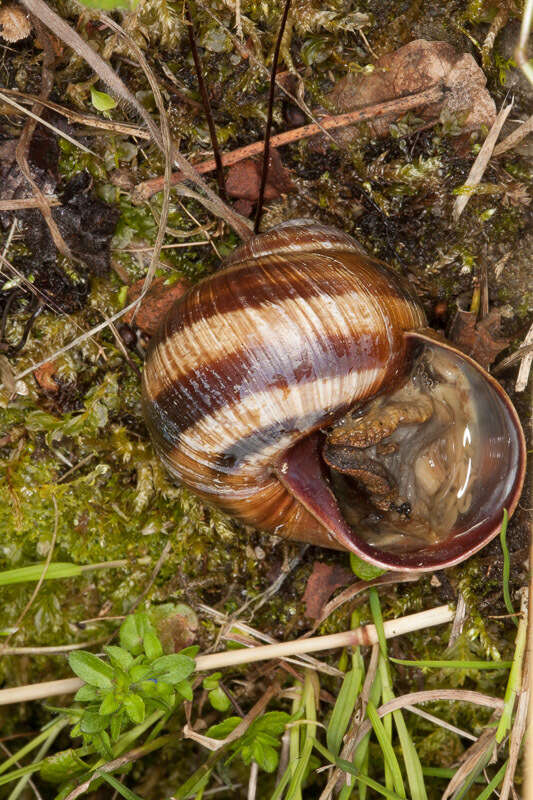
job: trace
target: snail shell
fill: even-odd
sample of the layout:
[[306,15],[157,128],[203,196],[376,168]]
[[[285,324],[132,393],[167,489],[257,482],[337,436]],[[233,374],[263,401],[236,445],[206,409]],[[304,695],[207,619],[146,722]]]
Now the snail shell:
[[[219,271],[195,286],[172,307],[152,341],[143,376],[143,411],[156,450],[173,477],[206,500],[246,523],[285,537],[353,551],[366,560],[387,568],[425,570],[456,563],[481,547],[498,531],[504,506],[512,514],[521,490],[524,468],[524,438],[513,406],[498,384],[479,366],[444,342],[435,342],[420,305],[407,286],[382,263],[368,256],[350,236],[310,221],[291,221],[256,237],[236,250]],[[412,402],[404,385],[415,364],[417,376],[429,370],[440,386],[449,371],[456,398],[449,403],[444,388],[435,404],[449,415],[458,409],[475,419],[464,425],[483,453],[456,470],[458,478],[443,494],[457,493],[457,481],[468,484],[468,508],[442,512],[443,502],[423,464],[435,461],[430,447],[443,447],[440,432],[423,451],[412,443],[412,423],[396,438],[409,440],[408,472],[416,479],[397,478],[410,499],[424,487],[440,499],[427,503],[426,517],[441,516],[444,521],[436,534],[426,522],[421,540],[405,512],[372,510],[364,498],[353,503],[345,496],[361,494],[359,481],[331,470],[324,459],[324,429],[344,423],[352,412],[375,398],[393,397],[395,410]],[[405,470],[400,443],[392,443],[385,473]],[[490,414],[494,435],[478,430],[486,414]],[[447,438],[447,451],[457,452],[457,434]],[[467,397],[470,386],[480,401],[475,408]],[[453,433],[457,425],[449,420],[440,426]]]

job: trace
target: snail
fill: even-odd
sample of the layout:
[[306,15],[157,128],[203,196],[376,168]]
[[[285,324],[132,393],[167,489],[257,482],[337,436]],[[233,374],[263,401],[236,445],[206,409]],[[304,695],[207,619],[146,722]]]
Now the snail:
[[428,328],[423,309],[409,287],[383,263],[367,255],[357,242],[342,232],[308,220],[293,220],[257,236],[240,246],[214,274],[197,284],[171,308],[151,343],[143,375],[143,412],[155,449],[172,476],[205,500],[245,523],[280,536],[349,551],[385,569],[425,571],[455,565],[480,549],[498,533],[504,507],[511,515],[517,504],[524,479],[525,443],[518,416],[504,390],[482,367]]

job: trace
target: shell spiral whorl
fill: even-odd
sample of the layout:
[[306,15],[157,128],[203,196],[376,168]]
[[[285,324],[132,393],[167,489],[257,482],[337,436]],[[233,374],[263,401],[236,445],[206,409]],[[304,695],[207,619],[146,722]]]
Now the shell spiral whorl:
[[196,285],[174,305],[152,342],[144,373],[143,402],[145,417],[157,451],[172,475],[199,495],[249,524],[293,538],[305,533],[307,541],[324,541],[324,528],[287,490],[278,477],[284,453],[299,440],[341,417],[350,407],[390,387],[403,372],[407,345],[403,333],[426,326],[424,312],[407,287],[381,263],[371,258],[347,235],[313,222],[288,222],[240,247],[226,262],[224,268]]

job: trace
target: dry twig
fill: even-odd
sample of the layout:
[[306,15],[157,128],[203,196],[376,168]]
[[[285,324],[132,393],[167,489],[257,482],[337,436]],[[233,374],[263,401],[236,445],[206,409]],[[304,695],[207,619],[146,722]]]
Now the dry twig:
[[[321,129],[330,130],[386,116],[390,114],[400,115],[417,107],[437,102],[443,98],[444,90],[439,84],[415,94],[361,108],[341,115],[323,117],[320,124],[316,123],[289,130],[270,138],[270,147],[275,148],[313,136],[321,132]],[[221,156],[223,166],[230,166],[252,156],[263,153],[264,141],[259,141],[232,151]],[[158,177],[138,184],[135,188],[135,194],[139,200],[146,200],[163,189],[163,177]],[[213,171],[216,165],[214,159],[210,159],[195,165],[196,172],[204,174]],[[189,177],[181,172],[177,172],[172,174],[171,185],[176,185]]]
[[473,192],[479,183],[484,174],[493,152],[495,144],[497,140],[502,127],[513,106],[513,101],[500,110],[473,164],[463,188],[463,193],[458,196],[455,201],[452,216],[454,221],[458,220],[467,204]]

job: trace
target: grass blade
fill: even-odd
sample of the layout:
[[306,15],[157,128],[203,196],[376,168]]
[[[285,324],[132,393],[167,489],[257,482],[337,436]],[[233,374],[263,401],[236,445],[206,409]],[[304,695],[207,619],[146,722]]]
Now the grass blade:
[[400,797],[406,798],[404,785],[400,767],[390,740],[387,736],[382,720],[379,717],[375,706],[370,699],[367,705],[367,715],[371,723],[385,760],[388,764],[389,770],[392,776],[394,789]]
[[[510,557],[506,539],[506,535],[508,520],[508,514],[507,509],[504,509],[503,514],[503,518],[500,533],[500,540],[503,556],[503,571],[502,584],[504,601],[509,614],[514,615],[515,611],[511,600],[509,587],[510,571]],[[517,624],[516,620],[513,615],[513,621]]]
[[340,751],[342,740],[346,731],[356,703],[362,683],[364,668],[362,657],[358,648],[352,659],[352,669],[347,672],[344,679],[340,690],[328,725],[326,739],[328,749],[337,756]]
[[143,800],[142,798],[127,787],[120,783],[114,776],[110,774],[102,773],[99,777],[103,778],[106,782],[112,786],[119,794],[127,800]]

